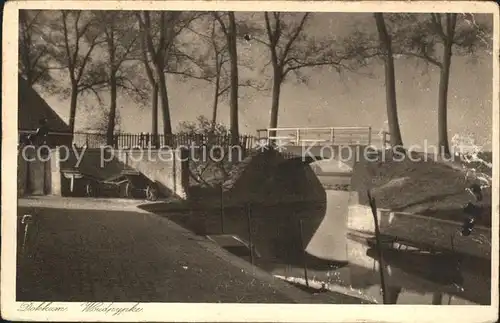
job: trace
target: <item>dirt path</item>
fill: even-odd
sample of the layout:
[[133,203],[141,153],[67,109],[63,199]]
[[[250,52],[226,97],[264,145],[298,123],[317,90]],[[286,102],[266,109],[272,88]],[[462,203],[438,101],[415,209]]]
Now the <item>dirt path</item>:
[[[57,204],[74,205],[76,201],[68,199],[64,201],[44,202],[49,208],[40,207],[40,202],[20,200],[18,216],[29,213],[35,217],[37,232],[30,259],[18,262],[18,300],[69,301],[190,302],[292,303],[296,302],[315,303],[321,302],[340,303],[347,301],[341,297],[324,297],[320,299],[301,291],[258,269],[254,269],[250,264],[195,236],[168,220],[145,212],[133,211],[116,211],[117,206],[105,208],[106,201],[95,202],[89,201],[79,203],[83,209],[63,209]],[[94,205],[94,210],[84,210]]]

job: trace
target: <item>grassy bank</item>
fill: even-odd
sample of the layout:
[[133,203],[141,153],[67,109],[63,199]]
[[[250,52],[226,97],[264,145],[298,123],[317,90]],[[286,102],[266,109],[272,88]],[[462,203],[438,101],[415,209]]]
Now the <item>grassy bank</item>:
[[[421,161],[412,161],[408,159],[401,161],[370,162],[357,165],[352,181],[352,185],[360,194],[360,202],[367,205],[366,190],[371,189],[378,207],[430,216],[442,219],[461,221],[467,216],[463,211],[464,206],[470,201],[481,207],[482,211],[477,224],[491,226],[491,189],[485,190],[483,201],[477,202],[465,189],[478,180],[472,177],[466,178],[464,170],[460,161],[448,162],[421,158]],[[478,169],[479,172],[485,169]]]

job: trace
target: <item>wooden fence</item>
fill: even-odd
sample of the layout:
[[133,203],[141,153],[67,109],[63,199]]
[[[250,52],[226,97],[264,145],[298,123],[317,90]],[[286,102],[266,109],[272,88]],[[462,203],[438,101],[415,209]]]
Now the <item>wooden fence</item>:
[[[316,142],[324,144],[362,144],[367,145],[371,144],[383,148],[389,147],[390,134],[386,132],[374,134],[369,127],[352,127],[348,128],[333,127],[329,128],[278,128],[258,130],[257,136],[243,135],[238,135],[238,146],[245,150],[249,150],[255,147],[258,141],[284,140],[290,145],[310,144]],[[114,135],[112,147],[116,149],[150,148],[161,147],[180,148],[178,147],[195,148],[205,146],[217,146],[225,148],[232,146],[231,135],[183,134],[157,135],[156,140],[150,133],[120,133]],[[50,146],[74,144],[79,147],[99,148],[107,145],[106,133],[77,132],[72,133],[49,132],[48,141]],[[34,131],[19,130],[19,143],[25,137]]]

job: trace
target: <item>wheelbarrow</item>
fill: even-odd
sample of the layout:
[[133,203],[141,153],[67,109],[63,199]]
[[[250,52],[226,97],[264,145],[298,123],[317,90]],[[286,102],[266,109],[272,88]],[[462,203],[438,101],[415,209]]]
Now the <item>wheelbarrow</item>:
[[120,175],[109,178],[105,180],[100,180],[93,179],[87,183],[85,191],[88,196],[94,196],[98,195],[101,196],[107,192],[118,194],[120,197],[131,198],[145,198],[151,201],[156,201],[159,196],[159,191],[157,185],[141,173],[134,170],[123,170]]
[[61,171],[64,177],[70,180],[69,187],[70,194],[73,195],[91,197],[104,196],[119,197],[123,195],[122,193],[123,189],[119,189],[126,184],[127,179],[120,175],[111,177],[105,179],[99,178],[93,175],[83,172],[79,168],[62,169]]
[[120,174],[103,179],[97,177],[90,174],[84,173],[77,169],[68,169],[62,171],[64,177],[70,179],[70,192],[74,194],[76,190],[75,183],[76,179],[84,185],[76,185],[78,187],[83,189],[83,195],[87,197],[97,197],[101,196],[114,197],[120,197],[131,198],[144,197],[149,200],[154,201],[158,199],[158,190],[157,185],[150,180],[141,173],[134,170],[123,170]]
[[142,173],[134,170],[125,170],[120,174],[126,179],[124,193],[125,197],[132,198],[137,198],[144,197],[148,200],[152,201],[156,201],[159,196],[159,191],[156,183],[153,182]]

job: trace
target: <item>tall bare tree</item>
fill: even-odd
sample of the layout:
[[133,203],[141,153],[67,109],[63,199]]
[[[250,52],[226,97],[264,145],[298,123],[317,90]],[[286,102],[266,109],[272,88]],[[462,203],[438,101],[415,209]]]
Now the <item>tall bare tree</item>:
[[[330,66],[339,71],[345,68],[354,69],[354,63],[350,68],[345,62],[355,58],[356,63],[362,64],[369,54],[358,51],[363,48],[358,45],[354,34],[347,38],[343,39],[339,42],[330,38],[319,39],[309,33],[306,27],[308,22],[313,17],[311,13],[298,14],[296,13],[264,12],[265,29],[263,37],[259,37],[259,31],[255,31],[255,27],[250,27],[250,32],[255,34],[252,39],[263,44],[268,48],[270,55],[270,63],[272,67],[272,94],[270,128],[276,128],[278,125],[279,103],[282,85],[292,71],[300,78],[299,70],[323,66]],[[275,135],[271,131],[271,136]]]
[[146,69],[153,89],[158,88],[163,116],[163,133],[167,139],[172,133],[170,112],[166,74],[169,70],[171,61],[175,56],[178,37],[185,28],[196,18],[197,14],[192,12],[166,11],[154,12],[144,11],[137,14],[141,31],[142,43],[144,47],[148,66]]
[[438,32],[443,42],[443,58],[441,66],[438,105],[438,143],[443,154],[448,155],[450,154],[448,137],[447,120],[447,106],[449,83],[452,52],[452,48],[454,41],[454,36],[457,20],[457,14],[446,14],[445,25],[444,27],[443,25],[440,14],[432,14],[433,19],[432,19],[434,27]]
[[[197,39],[201,40],[201,43],[197,42],[198,46],[190,46],[190,48],[183,49],[182,57],[179,68],[175,71],[169,72],[182,76],[182,79],[195,79],[207,81],[213,85],[213,97],[211,118],[214,131],[217,126],[218,108],[220,101],[228,96],[231,88],[231,72],[229,68],[230,61],[227,38],[214,14],[210,14],[200,19],[189,29]],[[238,86],[261,90],[264,86],[257,80],[251,77],[247,77],[238,75]],[[238,59],[238,68],[254,69],[254,61],[248,64],[240,59]],[[236,22],[238,30],[245,25],[245,21],[241,19]],[[222,21],[225,27],[226,22]]]
[[[158,83],[154,73],[154,66],[152,66],[152,63],[149,58],[148,46],[147,43],[148,39],[148,35],[146,30],[142,24],[140,26],[140,35],[139,39],[140,47],[140,60],[144,67],[151,88],[152,112],[151,116],[152,126],[152,146],[157,148],[159,147],[158,128],[158,100],[159,94]],[[138,21],[140,22],[141,16],[137,14]]]
[[131,12],[113,11],[98,11],[96,14],[97,18],[101,21],[104,34],[104,46],[106,53],[105,69],[107,72],[105,78],[107,82],[104,85],[109,88],[110,96],[110,103],[109,114],[107,118],[106,140],[108,145],[113,144],[117,109],[117,92],[119,88],[138,91],[134,86],[132,81],[127,78],[124,69],[124,64],[127,60],[136,59],[131,54],[137,47],[138,33],[134,27],[136,20]]
[[230,66],[230,122],[231,144],[236,146],[239,142],[238,99],[239,78],[238,71],[237,35],[237,26],[234,12],[229,11],[223,14],[216,12],[213,13],[214,17],[218,22],[227,40],[227,44]]
[[227,73],[225,73],[225,65],[228,61],[227,43],[222,43],[217,40],[217,36],[216,23],[213,19],[209,37],[214,59],[214,75],[213,79],[214,85],[214,89],[212,109],[212,115],[211,120],[212,126],[212,130],[215,130],[217,123],[217,114],[218,110],[219,98],[231,87],[225,82]]
[[232,144],[234,145],[239,143],[239,124],[238,115],[239,111],[238,106],[238,96],[239,84],[238,65],[237,42],[237,27],[235,17],[235,13],[229,10],[228,15],[229,21],[226,36],[227,34],[227,41],[230,60],[230,82],[231,86],[230,91],[230,127]]
[[70,82],[70,108],[69,125],[71,132],[74,132],[78,95],[85,91],[95,91],[94,86],[105,83],[105,79],[95,76],[103,74],[102,67],[93,65],[92,54],[95,48],[104,41],[101,25],[90,12],[75,10],[60,10],[51,20],[50,24],[51,32],[48,38],[48,42],[51,47],[52,57],[58,62],[60,67],[64,68],[67,72]]
[[28,83],[31,86],[38,84],[45,86],[53,80],[50,74],[50,49],[44,38],[45,34],[43,28],[45,21],[43,12],[38,10],[19,10],[19,65],[18,67],[19,73]]
[[474,15],[468,14],[446,13],[433,13],[429,14],[421,14],[391,15],[392,23],[396,25],[394,33],[396,53],[420,59],[439,68],[440,74],[438,97],[438,142],[442,155],[450,155],[448,135],[447,114],[449,82],[450,77],[452,57],[454,53],[458,55],[473,55],[479,49],[490,46],[491,34],[491,27],[484,23],[476,23]]
[[227,63],[229,62],[228,43],[220,41],[218,36],[219,34],[216,24],[216,20],[212,20],[209,38],[210,45],[213,53],[214,63],[213,61],[214,72],[212,77],[214,86],[211,123],[212,123],[212,131],[217,127],[217,118],[218,106],[220,97],[227,93],[227,91],[231,88],[229,80],[229,74],[226,68]]
[[196,79],[206,81],[213,85],[213,97],[211,119],[214,130],[217,124],[217,117],[219,101],[230,89],[229,74],[227,67],[229,60],[227,41],[225,34],[223,33],[219,24],[213,15],[207,15],[203,19],[199,19],[196,24],[188,29],[201,41],[202,46],[197,46],[184,50],[180,64],[183,66],[174,71],[169,71],[186,79]]
[[[288,73],[295,69],[307,66],[314,63],[307,61],[301,61],[295,57],[291,52],[295,43],[303,31],[306,22],[310,14],[306,13],[303,14],[297,26],[291,28],[286,26],[281,13],[277,12],[270,13],[266,12],[264,15],[266,28],[268,39],[267,45],[271,55],[271,61],[273,69],[273,82],[272,93],[271,116],[269,127],[276,128],[278,124],[278,115],[281,86]],[[283,40],[283,45],[279,42]]]
[[403,144],[400,131],[397,108],[395,75],[394,60],[392,46],[392,38],[387,29],[383,13],[374,13],[375,20],[379,37],[380,47],[384,61],[385,75],[386,101],[388,123],[390,134],[391,147],[402,147]]

